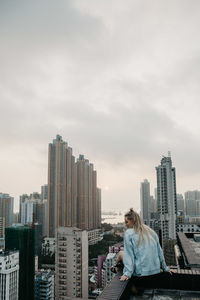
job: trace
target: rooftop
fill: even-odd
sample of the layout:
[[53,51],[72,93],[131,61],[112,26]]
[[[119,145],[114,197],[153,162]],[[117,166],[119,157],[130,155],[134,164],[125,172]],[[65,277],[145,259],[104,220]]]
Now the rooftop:
[[195,241],[194,238],[194,234],[196,233],[188,233],[178,232],[178,239],[181,244],[182,251],[184,252],[185,259],[187,260],[186,264],[189,265],[194,268],[200,268],[200,243]]
[[154,299],[168,299],[166,300],[175,299],[200,299],[200,271],[194,270],[174,270],[174,274],[172,275],[164,272],[156,275],[153,281],[146,282],[146,286],[142,288],[142,287],[137,285],[138,291],[140,291],[140,295],[134,295],[133,292],[134,278],[132,278],[128,281],[121,282],[119,279],[122,273],[118,272],[107,287],[103,291],[101,295],[96,299],[101,300],[119,300]]

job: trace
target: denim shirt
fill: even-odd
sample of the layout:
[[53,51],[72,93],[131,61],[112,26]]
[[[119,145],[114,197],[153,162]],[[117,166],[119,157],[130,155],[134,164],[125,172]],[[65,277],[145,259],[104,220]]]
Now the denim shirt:
[[160,273],[161,268],[166,272],[170,270],[166,265],[162,249],[160,246],[159,240],[157,235],[154,231],[153,235],[149,233],[150,243],[147,237],[148,236],[144,235],[145,243],[141,240],[140,244],[137,246],[139,235],[134,230],[133,228],[126,230],[124,237],[124,255],[123,260],[124,266],[123,275],[128,277],[135,276],[146,276],[155,274]]

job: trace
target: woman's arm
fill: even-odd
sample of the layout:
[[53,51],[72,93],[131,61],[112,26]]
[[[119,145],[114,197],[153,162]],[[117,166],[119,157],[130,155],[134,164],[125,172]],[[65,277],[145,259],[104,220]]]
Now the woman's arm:
[[124,253],[123,262],[124,264],[123,275],[129,278],[132,276],[134,269],[134,251],[132,242],[130,238],[130,236],[126,230],[124,237]]

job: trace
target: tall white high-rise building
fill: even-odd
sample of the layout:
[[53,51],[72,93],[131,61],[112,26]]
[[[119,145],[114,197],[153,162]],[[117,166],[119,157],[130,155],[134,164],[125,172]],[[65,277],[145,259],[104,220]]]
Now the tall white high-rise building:
[[141,212],[141,216],[145,223],[149,224],[150,214],[150,184],[147,179],[143,179],[145,180],[141,183],[140,190],[140,194]]
[[162,246],[164,241],[171,239],[176,240],[176,219],[177,211],[176,188],[176,174],[175,169],[172,165],[172,161],[170,156],[162,158],[161,163],[156,169],[157,175],[157,194],[158,206],[158,210],[160,217],[160,224],[162,235]]
[[55,300],[65,300],[71,298],[81,298],[88,299],[88,235],[87,231],[83,231],[77,228],[71,227],[59,227],[56,231],[56,244],[55,267]]
[[13,252],[9,252],[4,253],[4,252],[0,253],[0,299],[5,300],[18,300],[18,296],[19,290],[18,286],[19,284],[19,254],[18,250]]
[[177,194],[177,211],[183,211],[183,213],[185,209],[184,206],[184,199],[182,194]]

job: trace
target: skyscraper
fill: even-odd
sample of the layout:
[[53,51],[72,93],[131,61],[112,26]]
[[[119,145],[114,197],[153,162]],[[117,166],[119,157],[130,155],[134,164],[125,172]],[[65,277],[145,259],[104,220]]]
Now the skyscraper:
[[176,218],[177,212],[176,189],[176,174],[175,169],[172,165],[172,161],[170,156],[167,157],[163,157],[161,161],[161,165],[156,167],[157,177],[157,192],[158,206],[158,210],[160,217],[160,223],[162,235],[162,245],[165,240],[171,239],[176,240]]
[[143,179],[145,180],[141,183],[140,191],[140,195],[141,211],[141,216],[145,223],[149,224],[150,214],[150,184],[147,179]]
[[5,250],[8,251],[19,250],[19,300],[34,300],[34,283],[35,261],[34,252],[35,248],[34,243],[34,231],[32,228],[21,226],[17,226],[13,227],[5,228]]
[[101,227],[101,191],[97,187],[97,173],[93,165],[81,154],[75,163],[75,158],[72,154],[72,148],[68,147],[67,143],[63,141],[61,136],[57,135],[52,144],[49,144],[49,156],[48,179],[48,205],[47,228],[47,237],[54,237],[55,233],[55,229],[61,226],[65,226],[76,227],[82,229],[91,230],[96,229]]
[[95,228],[101,228],[101,189],[99,188],[97,188],[97,225],[96,223],[97,227]]
[[76,193],[76,185],[75,158],[72,154],[72,149],[68,147],[67,143],[63,141],[61,136],[57,135],[53,142],[49,144],[48,167],[48,205],[47,228],[47,237],[55,237],[55,229],[61,226],[77,226],[77,217],[76,210],[77,212]]
[[56,245],[55,268],[55,300],[62,300],[76,298],[81,298],[88,299],[88,235],[87,231],[81,231],[80,229],[69,227],[58,227],[56,235]]
[[177,194],[177,211],[181,211],[184,212],[184,199],[182,194]]
[[9,195],[10,194],[0,193],[0,217],[4,218],[5,226],[6,227],[8,227],[12,225],[13,221],[13,214],[14,198]]
[[100,195],[100,190],[97,190],[97,174],[94,169],[93,164],[90,163],[88,159],[85,159],[83,155],[80,155],[76,163],[77,169],[77,210],[78,208],[77,214],[78,220],[77,227],[81,229],[85,229],[90,230],[98,228],[99,222]]
[[42,186],[41,187],[41,198],[42,202],[43,200],[47,200],[48,198],[48,185],[46,184]]

